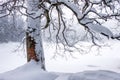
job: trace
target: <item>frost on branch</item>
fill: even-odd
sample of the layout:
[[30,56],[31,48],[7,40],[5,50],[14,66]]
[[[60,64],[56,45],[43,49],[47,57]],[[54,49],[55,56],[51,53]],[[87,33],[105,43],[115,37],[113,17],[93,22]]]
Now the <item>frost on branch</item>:
[[103,0],[90,0],[91,3],[96,3],[97,4],[101,2]]
[[88,25],[87,23],[88,29],[92,32],[96,32],[104,35],[108,37],[108,38],[112,38],[113,37],[113,33],[107,28],[103,26],[102,25],[89,23]]

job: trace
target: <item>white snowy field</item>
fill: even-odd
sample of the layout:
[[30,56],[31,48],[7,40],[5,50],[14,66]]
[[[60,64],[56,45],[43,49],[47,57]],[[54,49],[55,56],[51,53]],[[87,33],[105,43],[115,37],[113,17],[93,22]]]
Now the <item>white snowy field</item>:
[[[26,62],[26,57],[24,49],[22,49],[26,47],[22,47],[19,49],[15,48],[17,47],[21,44],[17,43],[10,43],[12,42],[0,44],[0,80],[120,80],[120,53],[119,55],[120,49],[120,42],[116,41],[112,41],[109,45],[111,46],[109,47],[103,47],[100,49],[99,50],[100,53],[98,55],[98,48],[96,51],[94,46],[93,48],[89,54],[81,55],[77,53],[74,53],[76,58],[73,58],[69,56],[67,56],[67,59],[64,57],[57,56],[56,59],[54,59],[52,58],[54,54],[53,55],[54,49],[52,46],[46,47],[44,53],[45,51],[46,63],[46,68],[48,72],[46,72],[40,69],[38,65],[33,61],[29,63],[25,64]],[[17,51],[14,50],[18,49],[17,50]],[[32,67],[29,67],[30,66]],[[7,71],[9,72],[6,72]]]
[[60,73],[50,72],[44,71],[40,69],[40,65],[36,64],[36,62],[32,61],[14,70],[1,74],[0,75],[0,80],[120,80],[120,73],[113,72],[104,70],[88,71],[87,71],[76,73],[72,74],[74,73]]
[[[24,53],[25,53],[23,49],[19,50],[21,49],[16,49],[18,48],[20,44],[18,43],[14,43],[11,42],[7,43],[1,43],[0,46],[0,73],[2,73],[16,68],[26,63],[26,59]],[[16,50],[18,51],[15,51]]]
[[[66,57],[64,56],[56,56],[58,57],[54,59],[52,58],[53,54],[51,53],[54,53],[53,48],[54,47],[49,47],[48,51],[45,51],[46,61],[46,67],[48,71],[62,72],[73,73],[79,72],[87,70],[107,70],[120,72],[120,62],[119,64],[120,58],[120,42],[116,41],[117,42],[113,41],[111,42],[113,43],[108,43],[110,47],[105,46],[107,47],[98,48],[98,49],[95,47],[92,48],[91,52],[87,54],[83,54],[75,53],[72,55],[76,58],[71,57],[71,55],[67,55]],[[67,56],[67,60],[66,58]]]
[[[112,43],[108,44],[111,46],[109,47],[103,47],[100,49],[98,54],[98,49],[95,50],[94,46],[92,50],[89,54],[82,55],[77,53],[74,53],[74,54],[76,58],[72,58],[71,56],[67,56],[67,60],[65,56],[64,57],[58,56],[54,59],[55,58],[51,58],[54,56],[53,52],[54,54],[53,46],[48,45],[50,46],[46,48],[45,47],[44,53],[45,51],[46,63],[46,69],[49,71],[56,72],[60,72],[73,73],[82,71],[87,70],[108,70],[120,72],[120,42],[118,41],[112,41]],[[20,46],[22,47],[18,49],[18,48],[20,45],[19,43],[15,43],[9,42],[10,43],[6,43],[0,44],[0,73],[6,72],[7,71],[12,70],[26,63],[26,57],[25,52],[23,48],[25,48],[25,46]],[[18,51],[15,51],[16,50]]]

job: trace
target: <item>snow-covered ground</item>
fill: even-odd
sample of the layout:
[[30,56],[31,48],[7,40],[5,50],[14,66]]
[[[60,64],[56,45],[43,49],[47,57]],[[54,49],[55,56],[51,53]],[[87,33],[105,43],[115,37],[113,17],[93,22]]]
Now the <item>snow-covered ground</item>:
[[[20,44],[18,43],[14,43],[8,42],[10,43],[4,43],[0,44],[0,73],[15,69],[16,68],[26,63],[26,59],[24,53],[25,53],[23,49],[19,50],[21,49],[18,49],[18,48]],[[15,51],[16,50],[18,51]]]
[[[74,53],[74,56],[77,58],[73,58],[69,56],[68,55],[66,60],[66,57],[57,56],[54,60],[54,58],[52,58],[54,54],[53,54],[54,52],[53,47],[49,45],[49,47],[47,46],[44,51],[45,52],[46,62],[46,67],[48,71],[57,72],[66,72],[73,73],[82,71],[87,70],[109,70],[116,71],[120,72],[120,53],[119,55],[120,49],[120,42],[117,41],[117,42],[114,41],[113,43],[113,40],[110,47],[104,47],[100,49],[99,50],[100,54],[93,46],[93,50],[88,54],[83,55],[76,53]],[[23,48],[25,48],[26,47],[22,45],[20,49],[19,47],[20,45],[19,43],[15,43],[9,42],[10,43],[6,43],[0,44],[0,73],[15,69],[16,68],[26,63],[26,57],[25,52]],[[45,45],[46,47],[46,44]],[[15,51],[16,50],[18,51]]]
[[95,48],[97,47],[93,47],[90,53],[88,54],[84,54],[86,55],[82,54],[76,53],[73,54],[75,58],[70,57],[72,56],[67,56],[67,60],[66,57],[61,57],[59,56],[55,59],[52,58],[53,54],[52,55],[53,51],[53,47],[50,46],[48,50],[49,51],[45,51],[46,61],[46,67],[48,71],[62,72],[66,72],[71,73],[79,72],[87,70],[107,70],[120,72],[120,62],[119,64],[120,58],[120,53],[119,55],[120,49],[120,42],[116,41],[112,41],[112,43],[110,43],[108,42],[110,47],[104,47],[97,49]]
[[23,66],[11,71],[1,74],[0,75],[0,80],[120,80],[120,73],[113,72],[109,71],[102,70],[92,71],[87,71],[76,73],[72,74],[74,73],[56,73],[44,71],[40,69],[40,65],[36,64],[36,62],[32,61],[24,65]]
[[[120,54],[119,56],[120,48],[120,42],[112,41],[112,42],[110,47],[104,47],[100,49],[100,53],[98,54],[97,48],[96,51],[94,46],[92,50],[89,54],[83,55],[81,55],[77,53],[75,53],[76,58],[68,57],[67,55],[67,59],[64,57],[57,56],[57,58],[56,59],[52,58],[54,54],[52,53],[54,52],[53,47],[47,47],[44,52],[45,52],[46,62],[46,68],[48,72],[46,72],[40,69],[38,65],[36,65],[34,61],[31,62],[26,64],[26,57],[24,49],[21,49],[24,47],[22,47],[19,49],[16,48],[18,46],[19,48],[19,43],[6,43],[0,44],[0,80],[120,80],[120,62]],[[17,49],[16,53],[15,51]],[[27,67],[30,66],[32,67]],[[23,67],[20,67],[21,66]],[[6,72],[7,71],[9,72]],[[113,71],[115,72],[112,72]],[[4,72],[6,73],[3,73]]]

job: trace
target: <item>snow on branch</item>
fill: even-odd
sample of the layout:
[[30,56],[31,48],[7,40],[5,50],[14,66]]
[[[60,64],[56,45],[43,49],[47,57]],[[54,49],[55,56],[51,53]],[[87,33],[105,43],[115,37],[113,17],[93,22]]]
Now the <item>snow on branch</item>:
[[[26,6],[27,2],[26,4],[27,1],[23,0],[7,0],[6,2],[2,3],[0,3],[0,9],[2,6],[2,9],[7,10],[7,15],[0,14],[0,17],[3,17],[8,15],[14,10],[16,10],[23,15],[28,16],[26,17],[31,17],[32,19],[41,18],[41,16],[45,18],[46,23],[44,27],[44,29],[48,28],[50,25],[55,23],[55,21],[56,20],[52,20],[54,16],[50,14],[55,11],[60,15],[58,16],[55,13],[54,15],[58,17],[55,17],[60,19],[55,19],[58,20],[58,25],[56,26],[60,27],[55,30],[58,30],[56,35],[61,32],[62,35],[63,33],[63,36],[67,44],[67,39],[65,39],[64,32],[65,31],[67,30],[66,27],[67,27],[66,23],[66,19],[63,19],[66,17],[63,17],[64,13],[64,10],[62,10],[61,5],[64,9],[64,7],[67,7],[74,15],[78,21],[78,23],[84,27],[89,29],[90,32],[93,32],[101,34],[108,37],[109,38],[118,39],[119,41],[119,35],[114,35],[111,30],[102,25],[101,21],[107,21],[108,19],[112,19],[114,18],[120,21],[119,16],[120,18],[120,1],[118,0],[39,0],[39,4],[37,5],[32,5],[37,7],[37,10],[33,10],[29,11],[28,10],[29,7]],[[93,37],[95,37],[94,34]],[[61,30],[62,30],[64,31],[60,31]],[[54,27],[56,27],[55,25]],[[25,11],[22,11],[23,10]]]
[[107,28],[101,25],[97,24],[90,23],[86,25],[89,29],[90,31],[99,33],[104,35],[108,37],[109,38],[113,37],[113,33]]
[[81,10],[80,11],[79,7],[72,3],[68,1],[64,0],[57,0],[59,1],[54,2],[56,1],[53,2],[52,0],[52,5],[58,5],[56,6],[61,5],[62,5],[62,4],[66,6],[73,11],[75,15],[79,18],[83,18],[81,17],[83,16]]

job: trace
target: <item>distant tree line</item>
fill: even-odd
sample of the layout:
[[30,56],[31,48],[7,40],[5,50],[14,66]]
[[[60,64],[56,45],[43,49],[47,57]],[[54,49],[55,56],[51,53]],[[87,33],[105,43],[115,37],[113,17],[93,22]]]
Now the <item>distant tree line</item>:
[[[12,41],[13,42],[17,42],[22,41],[22,38],[23,40],[25,30],[24,29],[24,23],[21,17],[19,17],[21,16],[15,13],[12,13],[11,15],[1,18],[0,19],[0,43]],[[2,12],[0,13],[6,13],[4,12],[6,11]]]

